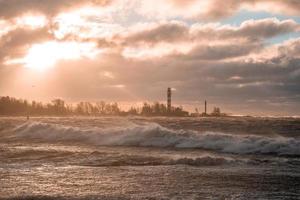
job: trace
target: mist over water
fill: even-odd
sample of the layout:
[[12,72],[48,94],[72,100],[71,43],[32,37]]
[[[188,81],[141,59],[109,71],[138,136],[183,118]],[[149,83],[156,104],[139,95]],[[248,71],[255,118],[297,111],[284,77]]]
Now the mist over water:
[[213,118],[169,118],[165,117],[151,118],[131,117],[133,118],[109,117],[94,118],[85,117],[49,118],[32,118],[27,121],[22,118],[0,118],[0,180],[1,184],[0,197],[4,199],[147,199],[201,199],[209,198],[218,199],[222,198],[233,199],[300,199],[300,120],[295,118],[261,118],[239,117]]

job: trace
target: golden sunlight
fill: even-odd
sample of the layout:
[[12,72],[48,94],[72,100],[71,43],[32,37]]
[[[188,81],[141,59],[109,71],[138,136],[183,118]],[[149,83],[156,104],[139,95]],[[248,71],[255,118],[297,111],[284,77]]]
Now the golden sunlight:
[[70,34],[71,33],[75,33],[82,36],[88,34],[89,31],[84,32],[84,29],[88,29],[91,22],[89,22],[89,18],[97,16],[97,18],[101,18],[103,21],[105,17],[105,9],[104,9],[100,7],[82,7],[80,8],[69,12],[65,12],[60,14],[54,18],[54,22],[58,25],[58,29],[54,31],[56,37],[58,38],[62,38],[66,35]]
[[33,45],[29,50],[26,56],[22,60],[25,65],[23,66],[33,69],[43,70],[53,66],[60,60],[78,59],[82,57],[87,57],[91,58],[95,56],[94,48],[94,44],[90,43],[63,42],[55,42],[51,41],[45,43]]
[[27,26],[33,28],[40,28],[46,25],[47,21],[46,17],[44,16],[37,16],[30,15],[26,16],[20,17],[16,19],[16,23],[19,25]]

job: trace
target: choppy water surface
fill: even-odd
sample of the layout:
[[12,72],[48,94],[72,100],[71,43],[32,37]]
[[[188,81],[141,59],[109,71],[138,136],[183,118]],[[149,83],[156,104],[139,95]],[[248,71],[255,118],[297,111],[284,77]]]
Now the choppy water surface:
[[31,118],[28,122],[23,118],[0,118],[0,199],[300,199],[300,120],[291,118],[248,118],[244,117],[234,118],[121,118],[113,117],[91,118]]

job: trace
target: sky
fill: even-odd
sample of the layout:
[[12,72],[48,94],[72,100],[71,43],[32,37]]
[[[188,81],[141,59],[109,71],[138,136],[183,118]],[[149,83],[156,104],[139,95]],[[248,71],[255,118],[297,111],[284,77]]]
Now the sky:
[[32,100],[49,101],[55,98],[61,98],[69,102],[90,101],[118,101],[122,106],[137,105],[143,102],[165,101],[167,87],[173,87],[173,103],[192,111],[197,107],[203,111],[203,102],[207,99],[210,111],[215,106],[220,107],[222,111],[233,114],[292,116],[300,116],[300,1],[296,0],[164,0],[157,1],[149,0],[0,0],[0,96],[10,96]]

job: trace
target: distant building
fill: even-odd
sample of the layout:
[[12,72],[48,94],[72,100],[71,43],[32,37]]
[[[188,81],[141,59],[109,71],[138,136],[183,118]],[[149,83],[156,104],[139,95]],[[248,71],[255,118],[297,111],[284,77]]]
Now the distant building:
[[224,117],[229,115],[225,113],[222,113],[220,108],[218,107],[214,107],[212,112],[210,113],[208,113],[207,105],[207,101],[205,99],[204,104],[204,112],[200,113],[199,112],[198,108],[195,108],[195,113],[191,113],[190,116],[193,117]]

